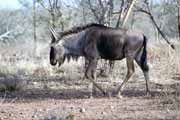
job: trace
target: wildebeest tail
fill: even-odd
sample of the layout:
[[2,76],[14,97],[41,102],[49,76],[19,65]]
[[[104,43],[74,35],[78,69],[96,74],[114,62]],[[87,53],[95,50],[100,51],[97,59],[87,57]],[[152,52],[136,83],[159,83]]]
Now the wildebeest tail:
[[145,35],[143,35],[143,52],[141,58],[141,68],[146,71],[150,70],[149,69],[149,68],[147,64],[147,39]]

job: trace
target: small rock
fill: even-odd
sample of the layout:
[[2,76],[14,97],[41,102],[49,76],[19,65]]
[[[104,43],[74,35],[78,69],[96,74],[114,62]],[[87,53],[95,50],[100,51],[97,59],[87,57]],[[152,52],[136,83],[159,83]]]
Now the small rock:
[[75,115],[71,114],[67,116],[66,119],[67,120],[75,120]]
[[71,110],[75,108],[71,106],[70,108]]
[[7,113],[3,110],[0,111],[2,113]]
[[105,115],[107,113],[105,112],[101,112],[102,115]]
[[45,108],[43,108],[42,111],[47,112],[45,111],[49,111]]
[[37,82],[33,82],[34,86],[35,85],[39,84]]
[[110,108],[113,109],[114,109],[114,106],[111,105]]
[[85,108],[80,108],[80,112],[83,113],[86,111]]
[[37,109],[35,109],[32,114],[32,118],[35,118],[37,113]]
[[9,113],[9,117],[13,116],[11,115],[13,114]]

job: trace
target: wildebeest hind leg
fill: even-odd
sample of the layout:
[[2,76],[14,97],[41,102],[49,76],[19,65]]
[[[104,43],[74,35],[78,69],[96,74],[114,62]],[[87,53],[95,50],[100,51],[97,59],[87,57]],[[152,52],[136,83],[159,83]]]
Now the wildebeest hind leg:
[[121,97],[121,92],[124,86],[124,85],[130,78],[133,74],[135,70],[134,69],[134,63],[132,58],[127,58],[126,63],[127,61],[127,74],[125,78],[119,87],[118,86],[117,93],[117,97]]
[[149,82],[149,68],[147,64],[148,63],[144,63],[142,64],[140,60],[136,59],[137,64],[139,65],[144,75],[144,76],[146,83],[146,94],[149,95],[150,93],[149,86],[148,88]]
[[149,86],[148,88],[149,80],[149,72],[147,71],[143,71],[146,82],[146,94],[149,95],[150,93]]

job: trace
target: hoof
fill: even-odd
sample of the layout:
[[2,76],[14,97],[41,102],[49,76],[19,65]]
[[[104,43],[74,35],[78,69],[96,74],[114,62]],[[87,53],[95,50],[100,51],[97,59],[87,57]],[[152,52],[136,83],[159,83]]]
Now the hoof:
[[103,92],[103,95],[106,96],[107,95],[106,92]]
[[101,90],[102,94],[105,96],[106,96],[106,92],[103,90]]
[[116,95],[117,100],[118,99],[122,99],[124,97],[121,95]]
[[112,94],[109,92],[107,92],[106,95],[109,99],[110,98],[112,97]]
[[93,97],[93,93],[91,92],[88,96],[88,98],[92,99]]
[[146,94],[147,97],[151,97],[151,92],[149,91],[147,91]]
[[94,98],[92,94],[91,96],[90,94],[89,99],[93,99]]
[[93,95],[95,96],[99,95],[98,94],[96,90],[93,90],[92,95],[93,97]]
[[123,97],[119,92],[118,94],[114,96],[118,99],[122,99]]

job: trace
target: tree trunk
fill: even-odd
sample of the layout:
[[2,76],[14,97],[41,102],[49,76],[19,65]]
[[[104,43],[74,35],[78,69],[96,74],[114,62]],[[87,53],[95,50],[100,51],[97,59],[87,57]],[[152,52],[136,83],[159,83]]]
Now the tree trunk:
[[124,4],[124,0],[122,0],[121,6],[120,7],[118,19],[116,24],[116,28],[119,28],[120,23],[122,14]]
[[36,0],[33,0],[33,27],[34,31],[33,29],[34,43],[34,56],[36,56],[37,48],[37,41],[36,28]]
[[55,23],[56,20],[54,10],[52,8],[50,15],[51,13],[51,22],[53,29],[55,26],[56,21]]
[[135,22],[135,13],[132,13],[132,17],[131,24],[130,28],[133,29],[133,26]]
[[177,7],[178,17],[177,15],[178,21],[178,29],[179,41],[180,39],[180,6]]
[[113,0],[109,0],[108,2],[108,6],[107,17],[107,21],[106,21],[108,26],[111,26],[111,22],[113,22],[111,20],[114,7],[113,2]]
[[137,0],[132,0],[132,1],[125,16],[124,17],[122,24],[122,27],[124,27],[128,19],[134,5]]
[[83,17],[83,23],[86,24],[87,23],[85,10],[84,5],[83,7],[83,11],[82,9]]

